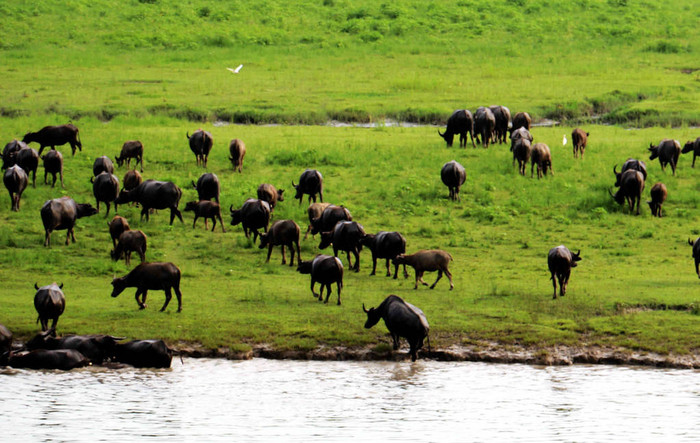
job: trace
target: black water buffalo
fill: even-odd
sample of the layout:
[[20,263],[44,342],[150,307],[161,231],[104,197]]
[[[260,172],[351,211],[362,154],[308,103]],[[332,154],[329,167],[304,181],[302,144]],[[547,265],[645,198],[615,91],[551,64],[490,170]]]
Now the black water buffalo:
[[291,267],[294,263],[294,256],[295,252],[294,248],[296,245],[297,261],[301,262],[299,241],[300,235],[300,229],[297,223],[292,220],[281,220],[274,223],[267,232],[260,235],[261,242],[259,246],[260,250],[267,246],[268,248],[266,263],[269,262],[273,247],[278,245],[281,246],[282,260],[282,264],[286,264],[285,245],[289,248],[291,257],[290,262]]
[[630,158],[625,161],[620,172],[616,172],[616,164],[613,169],[616,179],[615,187],[619,187],[621,182],[621,178],[623,173],[628,170],[636,170],[642,173],[645,181],[647,177],[646,163],[642,161],[635,159]]
[[392,260],[394,265],[405,264],[414,268],[415,272],[415,282],[414,289],[417,289],[419,282],[427,286],[428,284],[423,281],[423,275],[426,271],[430,272],[437,271],[438,275],[436,280],[429,288],[433,289],[444,273],[449,278],[451,291],[454,287],[452,280],[452,275],[448,268],[449,262],[453,260],[452,256],[447,252],[440,250],[421,250],[411,255],[400,254]]
[[170,209],[170,222],[171,226],[176,215],[183,223],[181,212],[177,209],[182,194],[182,190],[172,182],[158,181],[150,179],[141,183],[130,191],[122,189],[115,201],[116,204],[123,204],[131,202],[137,202],[142,206],[141,215],[141,220],[145,216],[148,222],[150,209]]
[[533,170],[535,166],[537,167],[538,179],[547,174],[548,169],[553,176],[551,152],[549,146],[543,143],[537,143],[532,146],[531,155],[531,177],[533,177]]
[[117,205],[116,200],[119,194],[119,179],[114,175],[107,172],[101,172],[100,174],[92,178],[91,181],[93,185],[93,194],[96,200],[96,208],[99,213],[100,202],[104,202],[108,208],[104,216],[107,217],[110,210],[110,203],[114,201],[115,213],[117,210]]
[[[377,259],[386,259],[386,276],[391,276],[390,269],[390,261],[400,254],[404,254],[406,249],[406,239],[398,232],[392,232],[380,231],[375,235],[371,234],[367,234],[361,241],[363,245],[368,247],[372,253],[373,267],[372,271],[369,275],[375,275],[377,263]],[[394,280],[397,278],[399,265],[395,264]],[[408,277],[405,264],[403,265],[404,273],[404,278]]]
[[520,139],[527,139],[532,145],[533,137],[529,130],[523,127],[513,130],[510,135],[511,141],[510,151],[512,152],[514,148],[516,142]]
[[239,139],[234,139],[230,141],[229,150],[229,159],[231,162],[234,170],[238,169],[238,172],[241,173],[242,169],[243,160],[246,153],[246,149],[245,145],[243,141]]
[[517,112],[513,117],[512,122],[511,133],[521,127],[523,127],[529,131],[531,128],[531,116],[526,112]]
[[316,194],[319,194],[320,200],[323,203],[323,178],[320,172],[316,170],[308,169],[301,174],[298,185],[295,185],[292,180],[292,185],[296,191],[295,199],[299,199],[300,205],[304,194],[309,194],[309,203],[311,203],[312,198],[315,203],[316,201]]
[[11,351],[12,348],[13,336],[12,332],[4,325],[0,324],[0,356]]
[[197,165],[203,165],[206,169],[208,156],[213,146],[213,139],[210,132],[199,129],[190,136],[188,132],[186,136],[189,142],[190,148],[195,155]]
[[145,260],[145,255],[147,248],[147,236],[140,230],[126,230],[119,235],[118,243],[110,253],[111,258],[115,261],[118,261],[124,255],[126,266],[130,266],[131,253],[134,252],[138,253],[142,264]]
[[168,305],[172,297],[172,290],[174,290],[178,301],[178,308],[177,312],[181,312],[182,308],[182,295],[179,286],[180,285],[181,273],[180,269],[172,263],[165,263],[154,262],[150,263],[141,263],[123,277],[114,278],[112,282],[113,290],[111,296],[116,297],[128,287],[137,287],[135,297],[140,309],[145,309],[148,290],[165,290],[165,302],[160,311],[163,312]]
[[665,171],[665,165],[670,163],[674,176],[681,150],[679,141],[670,139],[664,139],[656,146],[650,143],[649,150],[651,154],[649,159],[652,160],[658,157],[663,171]]
[[230,214],[232,218],[231,225],[242,224],[246,238],[250,238],[249,230],[253,232],[253,242],[254,244],[260,234],[258,230],[263,228],[263,232],[267,231],[270,219],[270,206],[268,202],[262,200],[250,198],[246,200],[240,209],[234,210],[232,204],[230,207]]
[[125,173],[123,181],[123,189],[126,191],[131,191],[143,182],[143,179],[141,175],[138,171],[134,169],[135,170],[130,170]]
[[140,141],[136,140],[127,141],[123,144],[121,152],[114,158],[120,168],[126,161],[127,168],[130,168],[130,162],[132,158],[135,159],[135,168],[140,162],[141,166],[141,172],[143,172],[143,145]]
[[410,348],[409,353],[412,361],[416,361],[417,357],[417,353],[423,346],[423,342],[429,333],[429,325],[426,317],[423,311],[399,297],[395,295],[390,295],[376,308],[370,308],[368,311],[363,304],[363,310],[368,315],[364,327],[368,329],[377,324],[380,319],[384,319],[384,322],[391,335],[393,342],[393,349],[398,351],[400,337],[404,337],[409,344]]
[[114,174],[114,166],[112,161],[106,156],[100,156],[94,160],[93,165],[93,176],[97,176],[103,172],[107,172],[110,174]]
[[113,245],[116,249],[117,242],[123,232],[130,230],[130,227],[127,220],[121,216],[115,215],[111,221],[107,223],[111,237],[113,242]]
[[117,343],[114,347],[112,359],[138,368],[169,368],[171,364],[173,352],[165,343],[163,340],[135,340],[125,343]]
[[62,291],[63,284],[57,285],[55,282],[49,285],[40,287],[35,283],[34,287],[37,291],[34,298],[34,305],[38,314],[37,321],[41,323],[42,330],[48,330],[48,321],[52,319],[52,324],[51,328],[55,330],[57,322],[60,316],[64,312],[65,306],[65,297]]
[[570,277],[571,268],[576,267],[577,266],[577,262],[581,260],[580,254],[580,250],[574,254],[568,248],[563,245],[561,245],[551,249],[548,254],[548,265],[554,289],[553,299],[557,299],[557,287],[556,279],[558,279],[560,288],[560,296],[564,296],[566,292],[566,288]]
[[[362,249],[362,240],[366,234],[362,225],[354,221],[339,221],[334,227],[332,231],[321,232],[321,240],[319,245],[319,249],[324,249],[333,244],[334,256],[338,256],[338,251],[346,251],[347,254],[348,266],[356,272],[360,271],[360,253]],[[351,252],[355,258],[355,263],[353,266],[350,256]]]
[[74,227],[77,219],[97,214],[97,210],[88,203],[80,204],[75,202],[72,198],[66,196],[57,199],[47,200],[42,206],[40,211],[43,224],[45,231],[45,239],[44,246],[50,246],[50,239],[51,233],[55,230],[67,230],[66,245],[68,245],[71,238],[75,244]]
[[26,173],[19,165],[15,165],[6,169],[3,175],[3,182],[9,193],[11,200],[11,211],[20,211],[20,200],[22,194],[28,185],[28,178]]
[[205,224],[205,229],[208,229],[208,220],[211,219],[213,224],[212,229],[212,233],[215,229],[217,217],[218,218],[223,232],[225,232],[224,224],[222,220],[220,205],[216,202],[205,200],[198,201],[187,202],[184,211],[192,211],[194,214],[193,229],[195,228],[198,218],[204,218]]
[[662,217],[662,203],[666,200],[667,196],[667,190],[666,186],[662,183],[657,183],[652,186],[651,191],[650,190],[651,201],[647,201],[650,208],[653,216]]
[[21,141],[15,139],[5,145],[2,156],[3,160],[2,170],[3,170],[14,165],[16,162],[15,154],[22,149],[28,148],[27,144]]
[[270,204],[271,210],[275,210],[274,209],[278,201],[284,201],[284,195],[283,197],[284,189],[276,189],[272,184],[262,183],[257,189],[257,193],[258,199],[266,201]]
[[694,241],[688,238],[688,242],[692,248],[692,257],[694,258],[696,274],[698,275],[698,278],[700,278],[700,236]]
[[352,216],[347,208],[330,204],[323,211],[320,216],[311,220],[311,233],[314,235],[320,232],[332,230],[338,221],[352,221]]
[[220,204],[220,183],[216,174],[212,173],[203,173],[198,179],[197,183],[192,182],[193,187],[197,191],[199,200],[216,200],[216,202]]
[[524,176],[526,172],[526,166],[530,158],[532,150],[530,141],[525,138],[520,138],[515,140],[513,147],[513,167],[517,159],[519,169],[519,173]]
[[36,172],[38,168],[39,160],[39,156],[36,150],[30,148],[26,148],[18,151],[14,154],[15,156],[16,164],[22,168],[27,174],[28,177],[31,172],[32,176],[33,187],[36,187]]
[[472,144],[475,148],[474,137],[474,120],[472,114],[469,110],[461,109],[462,110],[457,110],[448,118],[446,128],[444,133],[440,133],[438,128],[438,133],[446,142],[448,147],[452,147],[455,133],[460,135],[459,143],[460,147],[466,147],[467,139],[467,133],[471,136]]
[[587,143],[587,139],[590,134],[578,128],[576,128],[572,131],[571,138],[572,136],[573,154],[575,159],[580,155],[581,159],[583,157]]
[[92,364],[100,364],[113,355],[115,346],[121,338],[108,335],[71,335],[63,337],[55,337],[55,330],[49,328],[49,330],[39,333],[25,344],[28,350],[46,349],[44,350],[72,349],[76,350],[89,359]]
[[[323,288],[326,287],[326,293],[325,303],[328,303],[331,291],[331,285],[336,282],[338,296],[337,305],[341,304],[340,296],[343,285],[343,265],[339,258],[327,255],[317,255],[312,261],[300,261],[297,267],[297,271],[302,274],[311,274],[311,286],[312,295],[318,298],[319,302],[323,300]],[[314,288],[317,281],[322,285],[319,294],[316,294]]]
[[55,174],[59,174],[60,177],[61,187],[64,188],[63,177],[63,158],[61,153],[57,150],[51,150],[41,157],[45,171],[45,184],[47,184],[47,177],[49,173],[52,174],[53,180],[52,184],[52,188],[54,187],[57,179]]
[[23,137],[23,142],[28,144],[32,142],[40,143],[40,149],[38,153],[40,155],[45,147],[50,146],[52,150],[57,146],[63,145],[69,143],[72,150],[72,155],[74,155],[77,147],[82,152],[82,145],[79,138],[79,131],[77,127],[70,124],[55,126],[47,126],[36,132],[29,132]]
[[694,152],[692,166],[694,168],[696,157],[700,155],[700,136],[694,141],[687,141],[681,151],[683,154],[691,152]]
[[449,198],[452,200],[460,200],[459,192],[461,185],[466,181],[466,172],[463,166],[455,160],[453,160],[444,164],[441,170],[441,180],[449,188]]
[[501,143],[505,143],[507,136],[509,127],[511,124],[511,114],[509,108],[503,106],[497,105],[488,107],[493,113],[496,120],[496,124],[494,132],[495,137],[495,141]]
[[481,142],[486,149],[488,147],[492,140],[496,125],[496,120],[494,115],[490,109],[485,107],[479,107],[475,113],[474,118],[474,128],[476,135],[477,143]]
[[16,354],[10,354],[7,364],[14,368],[45,369],[70,370],[90,365],[90,360],[80,352],[74,349],[65,349],[47,350],[41,349],[24,353]]
[[620,189],[613,195],[609,189],[610,194],[618,204],[622,205],[626,199],[627,201],[631,212],[634,210],[635,202],[637,207],[636,214],[639,215],[639,207],[643,190],[644,190],[645,182],[643,174],[639,171],[635,170],[626,170],[622,175],[620,181]]

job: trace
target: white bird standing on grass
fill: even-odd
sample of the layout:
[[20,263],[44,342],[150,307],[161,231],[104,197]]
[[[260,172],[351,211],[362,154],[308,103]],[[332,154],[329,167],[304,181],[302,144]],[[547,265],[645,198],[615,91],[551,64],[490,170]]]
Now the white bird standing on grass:
[[562,145],[565,146],[566,146],[567,142],[567,140],[566,135],[563,136]]
[[237,68],[234,69],[230,68],[227,67],[228,70],[237,75],[243,66],[241,63]]

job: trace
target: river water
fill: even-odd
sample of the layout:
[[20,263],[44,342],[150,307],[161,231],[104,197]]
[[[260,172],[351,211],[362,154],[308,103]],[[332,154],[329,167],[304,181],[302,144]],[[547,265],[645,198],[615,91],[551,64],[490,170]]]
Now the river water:
[[86,368],[69,372],[0,369],[0,441],[323,441],[388,441],[447,442],[482,441],[700,441],[700,371],[604,366],[541,367],[463,362],[330,362],[265,360],[231,361],[220,359],[175,359],[171,370]]

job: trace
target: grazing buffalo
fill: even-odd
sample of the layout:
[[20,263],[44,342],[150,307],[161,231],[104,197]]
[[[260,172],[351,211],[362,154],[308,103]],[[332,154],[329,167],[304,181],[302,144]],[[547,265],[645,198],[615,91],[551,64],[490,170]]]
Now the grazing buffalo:
[[454,160],[453,160],[444,164],[441,170],[441,176],[442,182],[449,188],[449,198],[452,200],[460,200],[459,192],[461,185],[466,181],[466,173],[464,168],[461,164]]
[[130,266],[131,253],[134,252],[138,253],[142,264],[145,260],[145,255],[147,248],[147,237],[143,231],[139,230],[126,230],[119,236],[117,245],[110,253],[111,258],[115,261],[118,261],[124,255],[126,266]]
[[694,152],[692,166],[694,168],[696,157],[700,155],[700,136],[694,141],[688,141],[684,146],[681,151],[683,154],[691,152]]
[[571,269],[572,268],[577,266],[577,262],[581,260],[580,254],[580,250],[574,254],[566,247],[561,245],[551,249],[548,254],[548,266],[551,274],[551,278],[554,288],[554,293],[553,298],[556,299],[557,297],[556,285],[557,287],[556,279],[558,279],[560,288],[560,296],[564,296],[566,292],[566,288],[569,280]]
[[548,169],[553,176],[551,152],[549,146],[543,143],[537,143],[532,146],[531,155],[531,177],[533,177],[533,170],[536,165],[537,167],[538,179],[547,174]]
[[283,196],[284,190],[282,189],[276,189],[272,184],[262,183],[257,189],[257,193],[258,199],[266,201],[270,204],[271,210],[275,210],[274,209],[278,201],[285,201]]
[[130,170],[125,173],[123,181],[123,189],[126,191],[131,191],[143,182],[143,179],[141,175],[138,171],[134,169],[135,170]]
[[188,132],[186,136],[188,140],[190,148],[195,155],[197,165],[203,165],[206,169],[208,156],[213,146],[213,139],[211,133],[203,130],[199,129],[190,136]]
[[662,183],[655,183],[651,189],[650,193],[651,197],[651,201],[647,201],[650,208],[653,216],[662,217],[662,203],[666,200],[667,196],[667,190],[666,186]]
[[320,217],[323,212],[331,203],[311,203],[307,209],[307,213],[309,221],[309,225],[306,233],[304,239],[306,239],[313,228],[312,223],[313,220]]
[[101,172],[100,174],[92,178],[91,181],[93,185],[93,194],[96,200],[96,208],[99,213],[100,202],[105,202],[107,209],[105,216],[106,218],[108,216],[110,209],[110,203],[114,202],[116,213],[118,204],[115,201],[119,194],[119,179],[114,175],[107,172]]
[[231,225],[242,224],[246,238],[250,238],[249,231],[253,232],[253,242],[254,244],[260,234],[258,230],[263,228],[263,232],[267,231],[270,219],[270,205],[265,201],[251,198],[246,200],[240,209],[234,210],[232,204],[230,207],[230,214],[232,218]]
[[495,142],[501,143],[505,143],[508,132],[509,127],[511,118],[511,114],[509,108],[502,106],[490,106],[489,108],[492,112],[495,118],[495,128],[494,133],[496,138]]
[[454,287],[452,280],[452,275],[448,268],[449,262],[453,260],[452,256],[447,252],[440,250],[421,250],[411,255],[400,254],[392,260],[394,265],[403,264],[413,267],[415,271],[415,284],[414,289],[417,289],[419,282],[427,286],[428,284],[423,281],[423,275],[426,271],[430,272],[437,271],[438,275],[436,280],[429,288],[433,289],[444,273],[449,278],[451,291]]
[[126,162],[127,168],[130,168],[130,162],[132,158],[135,159],[135,168],[140,162],[141,166],[141,172],[143,172],[143,145],[140,141],[136,140],[126,141],[123,145],[120,154],[115,157],[118,166],[120,167]]
[[0,356],[11,351],[12,348],[13,336],[12,332],[4,325],[0,324]]
[[399,297],[395,295],[390,295],[376,308],[370,308],[368,311],[363,304],[363,309],[367,316],[367,320],[364,327],[368,329],[377,324],[380,319],[384,319],[384,322],[391,335],[393,342],[393,349],[398,351],[400,337],[404,337],[409,344],[410,348],[409,353],[412,361],[416,361],[417,357],[417,353],[423,346],[424,339],[428,337],[429,329],[429,325],[426,317],[423,311]]
[[77,127],[71,124],[56,126],[47,126],[36,132],[29,132],[23,137],[23,142],[28,144],[32,142],[40,143],[40,149],[38,154],[40,155],[45,147],[50,146],[52,150],[57,146],[63,145],[69,143],[72,150],[72,155],[74,155],[77,147],[82,152],[82,145],[79,138],[79,131]]
[[[331,285],[336,282],[338,295],[337,304],[341,305],[341,292],[343,285],[343,266],[341,260],[336,257],[325,255],[317,255],[312,261],[300,261],[297,267],[297,271],[302,274],[311,274],[311,289],[313,296],[318,298],[319,302],[323,300],[323,288],[326,287],[326,293],[325,303],[328,303],[331,291]],[[319,294],[316,294],[314,288],[317,281],[322,285]]]
[[692,249],[692,257],[694,258],[696,274],[698,275],[698,278],[700,278],[700,237],[693,241],[688,238],[688,242]]
[[512,122],[511,133],[519,128],[523,127],[529,131],[531,128],[531,118],[528,112],[517,112],[513,117]]
[[273,247],[276,246],[281,246],[282,260],[282,264],[286,264],[285,245],[289,248],[291,257],[290,262],[291,267],[294,263],[294,256],[295,252],[294,248],[296,245],[297,261],[301,262],[299,241],[300,235],[300,229],[297,223],[292,220],[281,220],[274,223],[267,232],[260,235],[261,242],[258,248],[263,249],[266,245],[268,248],[266,263],[269,262]]
[[[348,266],[356,272],[360,271],[360,253],[362,249],[362,240],[366,235],[362,225],[354,221],[339,221],[334,227],[332,231],[321,232],[321,241],[319,245],[319,249],[324,249],[333,244],[334,256],[338,256],[338,251],[346,251],[347,254]],[[355,256],[355,264],[353,265],[350,258],[350,252]]]
[[57,322],[60,316],[64,312],[65,306],[65,297],[62,291],[63,284],[57,285],[55,282],[49,285],[40,287],[35,283],[34,287],[37,291],[34,298],[34,305],[38,314],[37,321],[41,323],[42,331],[48,330],[48,320],[52,320],[51,328],[55,330]]
[[25,171],[18,165],[14,165],[4,172],[3,179],[4,184],[8,191],[11,198],[11,211],[20,211],[20,200],[22,194],[28,185],[28,177]]
[[173,351],[167,346],[163,340],[135,340],[125,343],[117,343],[114,348],[112,359],[121,363],[125,363],[138,368],[170,368],[172,359]]
[[309,203],[311,203],[312,198],[315,203],[316,201],[316,194],[319,194],[320,200],[323,203],[323,178],[320,172],[316,170],[308,169],[301,174],[298,185],[295,185],[292,180],[292,185],[296,191],[295,199],[299,199],[300,205],[304,194],[309,194]]
[[80,352],[74,349],[65,349],[47,350],[41,349],[19,354],[10,354],[7,364],[14,368],[41,369],[70,370],[90,365],[90,360]]
[[578,128],[576,128],[572,131],[571,138],[572,136],[573,154],[575,159],[580,155],[581,159],[583,157],[587,143],[587,139],[590,134]]
[[[398,232],[393,232],[380,231],[376,235],[368,234],[361,240],[361,243],[369,248],[372,254],[373,268],[370,275],[375,275],[377,263],[377,259],[386,259],[386,276],[391,276],[390,269],[390,261],[400,254],[404,254],[406,249],[406,239]],[[395,264],[394,280],[397,278],[399,265]],[[404,278],[408,277],[405,264],[403,265],[404,273]]]
[[201,217],[205,219],[205,229],[208,229],[208,220],[211,219],[213,223],[212,232],[214,231],[216,224],[216,219],[218,218],[223,232],[225,232],[224,224],[222,220],[220,205],[216,202],[205,200],[201,200],[199,201],[195,201],[187,202],[184,210],[187,212],[191,210],[194,214],[193,229],[195,228],[197,219]]
[[663,171],[665,171],[666,164],[670,164],[674,175],[681,151],[679,140],[663,139],[659,144],[655,146],[650,143],[649,150],[651,154],[649,159],[652,160],[658,157]]
[[645,184],[644,177],[642,173],[636,170],[627,170],[622,175],[620,181],[620,189],[613,195],[609,189],[610,194],[618,204],[622,205],[626,199],[627,201],[631,212],[634,210],[635,202],[637,207],[636,214],[639,215],[639,208],[641,197]]
[[532,145],[533,137],[529,130],[523,127],[521,127],[511,132],[510,138],[511,136],[511,144],[510,151],[512,152],[514,148],[516,141],[520,139],[527,139]]
[[182,295],[179,288],[181,276],[181,272],[179,268],[172,263],[164,263],[155,262],[151,263],[141,263],[132,270],[124,277],[114,278],[112,282],[113,290],[111,296],[116,297],[128,287],[137,287],[135,297],[140,309],[145,309],[148,290],[165,290],[165,302],[160,311],[163,312],[168,305],[172,297],[172,290],[174,290],[178,301],[178,308],[177,312],[181,312],[182,308]]
[[330,204],[324,209],[320,216],[311,220],[311,233],[314,235],[320,232],[332,230],[336,224],[341,221],[352,221],[352,216],[347,208]]
[[51,233],[55,230],[67,230],[66,245],[68,245],[71,238],[75,244],[74,227],[77,219],[97,214],[98,211],[88,203],[80,204],[75,202],[72,198],[66,196],[57,199],[47,200],[42,206],[40,211],[43,224],[45,231],[45,239],[44,246],[50,246],[50,239]]
[[26,148],[20,150],[15,153],[16,164],[20,166],[27,174],[28,177],[31,172],[32,176],[33,187],[36,187],[36,172],[38,168],[39,160],[39,156],[36,150],[30,148]]
[[456,110],[448,119],[446,128],[444,133],[440,133],[438,128],[438,133],[446,142],[448,147],[452,147],[455,133],[460,135],[459,143],[460,147],[466,147],[467,139],[467,133],[471,136],[472,144],[475,148],[474,137],[474,122],[472,114],[469,110]]
[[625,161],[620,172],[616,172],[616,164],[613,170],[616,177],[616,181],[615,186],[619,187],[621,183],[621,178],[623,173],[628,170],[636,170],[642,173],[645,181],[647,177],[646,163],[642,161],[635,159],[630,158]]
[[213,173],[203,173],[198,179],[197,183],[192,182],[193,187],[197,191],[199,200],[216,200],[216,202],[220,204],[220,183],[218,177]]
[[530,158],[532,149],[531,144],[529,140],[525,138],[519,138],[514,142],[513,151],[513,166],[515,166],[516,159],[519,167],[519,173],[524,176],[526,171],[526,165]]
[[242,171],[242,166],[244,157],[246,153],[246,149],[245,145],[243,141],[239,139],[234,139],[230,141],[229,150],[229,160],[231,161],[234,171],[237,169],[240,174]]
[[150,209],[170,209],[170,222],[171,226],[176,215],[183,223],[181,212],[177,208],[182,195],[182,191],[178,186],[171,182],[159,181],[148,179],[129,191],[122,189],[115,201],[116,204],[125,204],[131,202],[137,202],[142,206],[141,221],[145,215],[148,222]]
[[103,172],[107,172],[110,174],[114,174],[114,166],[112,161],[106,156],[102,156],[95,159],[93,165],[93,176],[97,176]]
[[496,120],[494,115],[490,109],[485,107],[479,107],[474,116],[475,121],[474,126],[475,134],[476,132],[477,143],[481,142],[486,149],[492,140],[496,124]]
[[64,188],[63,177],[63,158],[61,153],[57,150],[51,150],[41,157],[45,171],[45,184],[47,184],[47,176],[49,173],[53,176],[52,189],[55,185],[56,181],[56,174],[59,174],[60,177],[61,187]]
[[27,144],[21,141],[15,139],[5,145],[2,156],[3,160],[2,170],[3,170],[14,165],[16,162],[15,154],[22,149],[28,148]]
[[46,350],[71,349],[76,350],[89,359],[92,364],[100,364],[113,355],[115,346],[121,338],[108,335],[73,335],[57,338],[55,330],[49,329],[38,334],[26,343],[26,349],[31,350],[43,349]]
[[123,232],[130,230],[130,227],[127,220],[124,217],[116,215],[111,221],[107,223],[111,237],[113,242],[113,245],[116,249],[117,242]]

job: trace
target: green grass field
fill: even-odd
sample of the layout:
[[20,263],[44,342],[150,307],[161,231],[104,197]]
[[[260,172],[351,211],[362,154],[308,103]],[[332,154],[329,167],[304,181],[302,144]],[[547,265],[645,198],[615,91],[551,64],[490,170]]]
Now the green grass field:
[[[319,345],[364,346],[387,340],[384,326],[365,331],[362,303],[373,307],[389,294],[397,294],[424,310],[430,322],[432,346],[494,342],[504,345],[598,345],[685,355],[700,350],[700,290],[687,240],[700,235],[698,204],[700,168],[691,169],[691,157],[682,156],[676,177],[649,161],[645,198],[654,182],[663,181],[670,191],[663,219],[652,218],[645,204],[639,217],[616,205],[607,192],[614,182],[612,167],[631,157],[647,160],[649,143],[672,137],[682,143],[700,136],[697,10],[691,0],[672,3],[630,1],[471,1],[374,3],[333,0],[310,2],[176,2],[161,0],[122,2],[99,0],[27,4],[13,0],[1,5],[0,133],[6,142],[47,125],[71,121],[79,127],[84,150],[72,158],[64,146],[66,189],[50,189],[41,178],[23,194],[21,213],[11,213],[8,194],[0,200],[0,304],[0,321],[22,338],[36,332],[33,283],[64,282],[68,308],[58,324],[60,333],[109,333],[132,337],[150,337],[242,350],[264,343],[279,349],[314,349]],[[293,218],[305,232],[307,204],[291,200],[292,184],[306,167],[320,169],[325,179],[324,200],[346,206],[367,231],[398,230],[408,239],[408,252],[437,247],[453,255],[454,292],[444,280],[433,290],[413,288],[413,280],[369,277],[370,253],[363,251],[361,273],[346,272],[342,306],[324,305],[310,297],[309,278],[281,265],[278,248],[270,260],[225,218],[227,233],[192,229],[192,214],[170,227],[166,210],[141,223],[137,208],[121,206],[118,212],[149,236],[148,261],[172,261],[182,269],[183,313],[158,313],[164,295],[152,291],[148,309],[139,312],[131,289],[112,300],[110,280],[129,271],[122,262],[112,263],[105,213],[77,221],[76,244],[64,246],[65,231],[53,233],[51,248],[44,248],[39,208],[45,200],[63,195],[94,204],[90,180],[92,161],[100,155],[116,156],[124,140],[140,139],[145,145],[145,178],[174,181],[185,191],[180,207],[197,196],[190,183],[206,170],[197,167],[184,135],[200,127],[212,132],[215,142],[207,171],[217,173],[222,183],[222,207],[240,206],[264,181],[287,190],[287,197],[274,212],[274,220]],[[533,128],[534,139],[552,147],[555,176],[539,180],[518,176],[506,145],[472,149],[447,148],[433,126],[387,127],[384,119],[442,124],[454,109],[496,104],[530,112],[536,120],[556,119],[561,126]],[[583,261],[573,271],[567,297],[554,301],[546,261],[548,249],[561,244],[582,252]],[[468,171],[460,202],[450,202],[438,175],[442,164],[456,158]],[[577,124],[592,133],[584,160],[576,160],[560,140]],[[226,147],[232,138],[244,139],[248,149],[242,174],[232,172]],[[333,120],[380,123],[374,128],[310,125]],[[308,259],[319,253],[318,238],[302,241],[302,257]],[[224,69],[243,63],[238,76]],[[224,124],[220,122],[273,123],[281,125]]]

